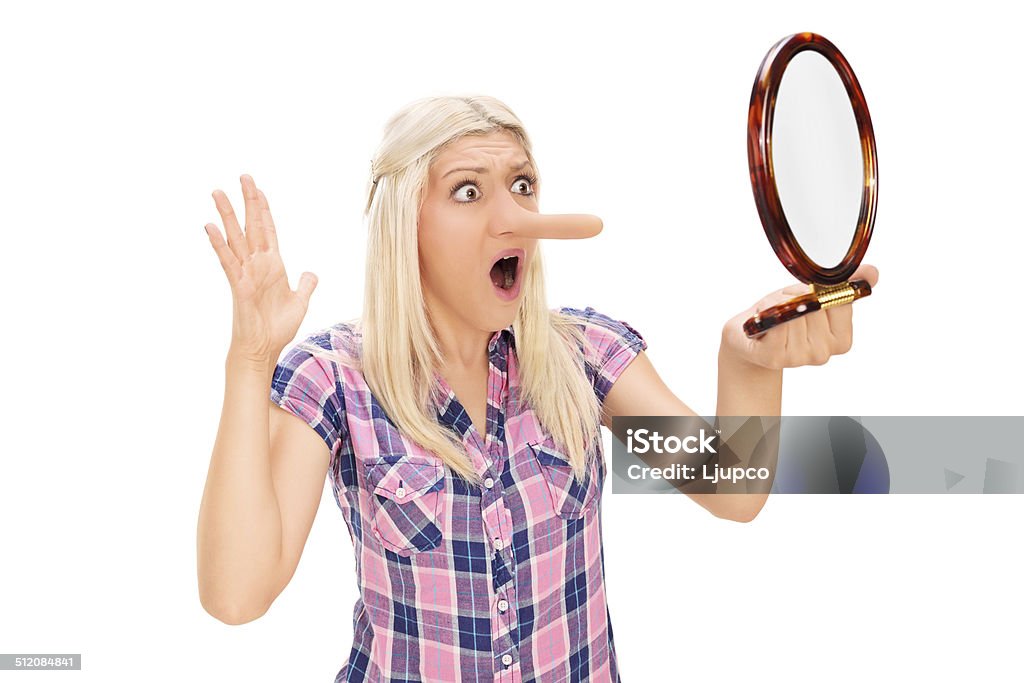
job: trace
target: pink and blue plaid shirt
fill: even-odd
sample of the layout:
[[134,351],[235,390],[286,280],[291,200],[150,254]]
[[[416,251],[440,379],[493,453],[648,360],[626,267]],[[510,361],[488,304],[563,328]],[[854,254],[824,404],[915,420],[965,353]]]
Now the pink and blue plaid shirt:
[[[439,421],[459,434],[474,465],[484,479],[484,488],[473,486],[444,466],[439,458],[402,436],[370,391],[361,373],[293,347],[279,361],[271,385],[271,401],[309,423],[327,444],[331,454],[328,476],[353,542],[359,594],[353,613],[354,642],[335,682],[491,681],[504,682],[620,681],[605,589],[600,500],[607,469],[599,440],[586,479],[581,484],[529,406],[521,404],[515,343],[511,326],[493,334],[488,345],[490,362],[486,435],[480,435],[450,388],[438,375]],[[577,317],[593,348],[586,351],[585,370],[601,403],[624,368],[648,344],[631,326],[589,309],[560,308],[561,312]],[[306,338],[320,347],[359,353],[359,330],[341,322]]]

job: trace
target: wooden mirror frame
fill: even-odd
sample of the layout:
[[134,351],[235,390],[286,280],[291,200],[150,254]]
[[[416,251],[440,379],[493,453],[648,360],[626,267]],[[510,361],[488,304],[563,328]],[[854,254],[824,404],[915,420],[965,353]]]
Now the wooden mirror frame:
[[[847,303],[870,294],[870,285],[862,280],[847,282],[862,260],[871,237],[876,212],[878,176],[876,146],[869,112],[858,81],[847,61],[835,46],[821,35],[805,32],[783,38],[768,51],[762,62],[752,91],[748,113],[748,164],[755,202],[765,233],[777,256],[795,278],[811,285],[811,292],[761,312],[743,324],[748,336],[756,336],[779,324],[823,308]],[[853,239],[842,261],[834,267],[823,267],[812,260],[800,246],[785,216],[775,181],[772,159],[772,127],[776,100],[786,67],[794,56],[805,50],[813,50],[826,58],[837,72],[850,99],[859,133],[864,171],[860,213]]]

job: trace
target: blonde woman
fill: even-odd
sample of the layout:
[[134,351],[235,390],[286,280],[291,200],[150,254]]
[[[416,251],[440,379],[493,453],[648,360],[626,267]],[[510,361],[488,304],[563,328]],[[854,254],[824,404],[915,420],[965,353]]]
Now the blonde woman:
[[[324,327],[290,348],[317,280],[306,272],[292,291],[277,248],[276,227],[265,196],[248,175],[241,178],[245,207],[244,233],[222,191],[213,192],[228,240],[211,224],[205,227],[232,289],[234,310],[224,406],[201,508],[198,535],[199,590],[204,609],[225,623],[240,624],[263,615],[294,574],[327,476],[352,538],[359,593],[353,612],[354,642],[335,681],[618,681],[619,671],[605,591],[601,531],[601,498],[606,472],[599,431],[615,415],[695,415],[662,382],[644,353],[647,343],[633,327],[590,308],[547,308],[539,239],[591,236],[601,229],[592,216],[545,216],[539,213],[540,174],[526,130],[508,107],[489,97],[436,97],[413,102],[391,118],[372,164],[366,211],[369,227],[364,309],[361,318]],[[719,414],[770,415],[780,410],[782,367],[821,362],[850,348],[850,306],[835,308],[781,326],[751,343],[739,328],[756,306],[726,323],[719,360]],[[749,521],[764,503],[764,496],[693,496],[719,517]],[[758,302],[761,308],[788,297],[784,289]]]

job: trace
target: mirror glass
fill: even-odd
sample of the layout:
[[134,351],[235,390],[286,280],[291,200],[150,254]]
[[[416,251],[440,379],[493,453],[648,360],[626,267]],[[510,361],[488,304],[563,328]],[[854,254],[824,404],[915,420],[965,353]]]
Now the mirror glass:
[[782,207],[794,237],[809,258],[822,267],[834,267],[843,260],[855,236],[864,186],[864,166],[857,124],[849,96],[837,71],[825,57],[811,49],[795,54],[786,67],[780,82],[771,130],[771,149],[774,177]]

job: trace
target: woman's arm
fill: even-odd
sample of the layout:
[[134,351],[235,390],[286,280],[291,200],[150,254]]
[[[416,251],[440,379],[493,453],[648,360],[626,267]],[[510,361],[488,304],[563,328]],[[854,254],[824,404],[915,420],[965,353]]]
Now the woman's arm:
[[[748,339],[742,329],[743,322],[755,313],[806,291],[806,287],[798,285],[773,292],[749,309],[735,316],[724,326],[718,358],[718,389],[716,415],[721,416],[779,416],[781,412],[782,380],[783,368],[825,364],[831,356],[846,353],[852,346],[852,306],[848,304],[818,311],[773,328],[757,339]],[[611,430],[613,416],[698,416],[695,412],[673,394],[661,379],[644,352],[640,352],[614,383],[605,400],[602,424]],[[751,521],[766,503],[768,494],[695,494],[686,494],[718,517],[738,521]],[[850,279],[866,279],[873,289],[878,282],[878,270],[872,266],[863,264]]]
[[320,501],[330,457],[326,444],[310,426],[268,401],[273,367],[249,363],[230,355],[226,364],[226,387],[221,419],[200,508],[197,539],[199,595],[205,610],[227,624],[242,624],[263,615],[293,576]]
[[321,497],[329,459],[328,445],[314,429],[270,402],[272,379],[280,352],[296,334],[316,284],[315,274],[303,273],[297,290],[291,290],[278,248],[277,231],[265,196],[247,174],[240,178],[245,204],[245,232],[224,192],[217,190],[212,195],[224,224],[227,241],[213,223],[204,227],[229,282],[233,299],[232,338],[225,366],[226,384],[222,413],[200,509],[197,536],[197,565],[200,602],[210,614],[229,624],[245,623],[262,615],[291,578]]
[[[614,416],[697,416],[697,414],[671,391],[658,374],[646,353],[641,351],[617,379],[605,399],[602,424],[610,429]],[[719,352],[719,388],[718,415],[778,415],[781,398],[781,370],[775,371],[748,367],[727,353]],[[757,515],[767,499],[767,494],[732,494],[728,495],[688,493],[688,496],[717,517],[737,521],[750,521]]]

